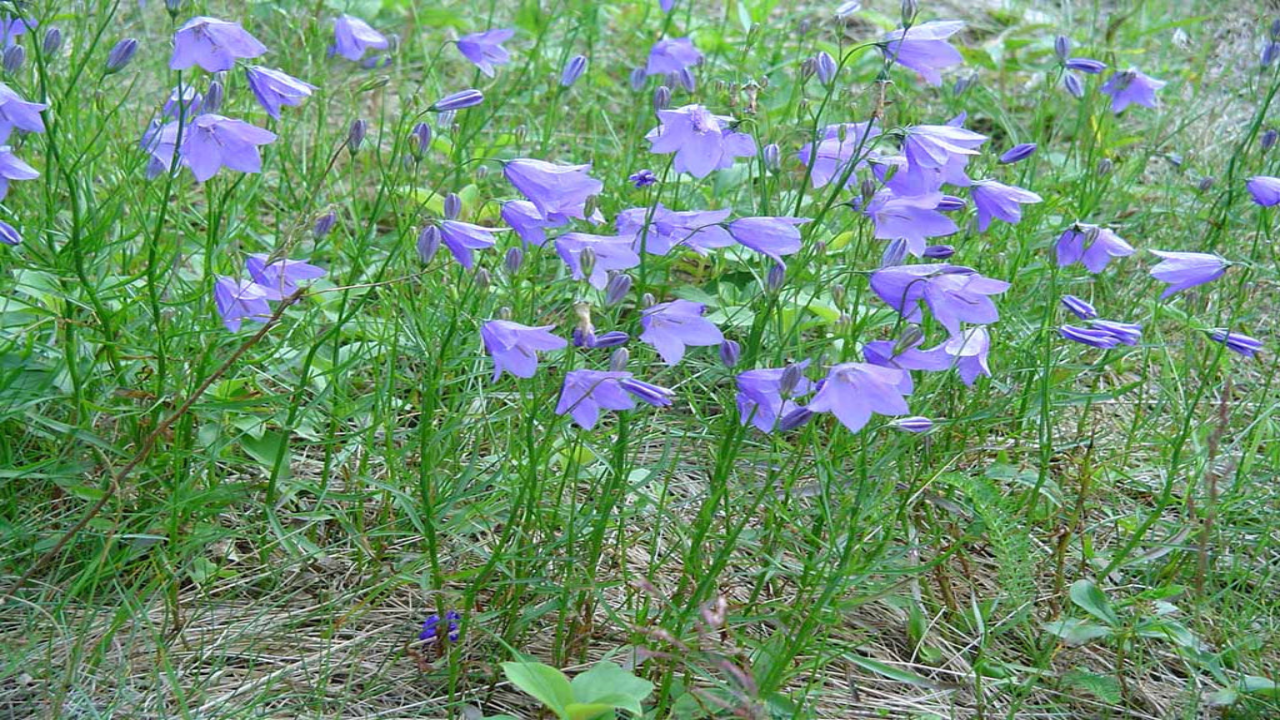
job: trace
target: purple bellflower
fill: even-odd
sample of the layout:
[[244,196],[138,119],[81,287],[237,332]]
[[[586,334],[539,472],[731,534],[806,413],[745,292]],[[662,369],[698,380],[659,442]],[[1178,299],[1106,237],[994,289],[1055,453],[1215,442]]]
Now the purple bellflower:
[[[434,112],[443,113],[451,113],[459,110],[477,106],[483,103],[485,97],[481,91],[470,88],[449,94],[435,101],[428,109]],[[440,124],[445,125],[452,124],[442,119]]]
[[262,162],[258,147],[273,142],[277,137],[274,133],[241,121],[214,114],[205,114],[197,117],[185,131],[180,152],[184,163],[189,166],[198,181],[203,182],[216,175],[221,167],[248,173],[260,173]]
[[636,188],[643,188],[654,184],[658,182],[656,175],[649,169],[641,169],[628,177],[628,180],[633,183]]
[[8,14],[0,15],[0,45],[6,48],[14,46],[19,36],[26,33],[32,27],[36,27],[33,20],[29,26],[27,22],[19,18],[11,18]]
[[697,178],[704,178],[714,170],[729,168],[737,157],[750,157],[756,154],[755,141],[751,136],[731,129],[732,118],[714,115],[703,106],[694,104],[671,110],[662,110],[657,113],[662,124],[648,133],[646,137],[651,143],[651,152],[658,154],[676,153],[673,166],[677,172],[687,172]]
[[371,49],[387,49],[391,44],[386,36],[375,30],[363,20],[347,14],[343,14],[334,20],[334,35],[335,43],[330,51],[353,62],[360,61],[366,52]]
[[603,215],[597,210],[589,219],[585,214],[587,199],[600,193],[604,187],[602,182],[589,176],[590,164],[576,165],[559,165],[535,159],[515,159],[504,164],[503,172],[508,181],[535,206],[545,221],[563,224],[569,218],[585,219],[597,223],[603,221]]
[[1253,176],[1247,182],[1247,188],[1254,202],[1258,205],[1264,207],[1270,207],[1280,204],[1280,178],[1265,176]]
[[504,222],[513,229],[525,245],[542,246],[547,240],[545,230],[549,228],[560,227],[570,222],[568,217],[563,217],[561,221],[555,222],[545,220],[534,204],[525,200],[507,201],[501,206],[500,214]]
[[[848,170],[849,164],[855,160],[855,155],[862,149],[863,155],[870,146],[870,140],[880,134],[880,130],[871,122],[838,125],[830,125],[825,128],[815,151],[812,143],[805,144],[797,154],[801,162],[810,167],[810,173],[814,189],[821,188],[843,176]],[[851,171],[846,186],[853,186],[857,181]]]
[[1132,103],[1152,108],[1159,107],[1155,92],[1165,86],[1166,82],[1152,78],[1135,69],[1131,69],[1114,73],[1101,88],[1101,92],[1112,97],[1112,112],[1119,114]]
[[1135,251],[1132,246],[1109,229],[1089,224],[1075,223],[1060,236],[1056,246],[1057,259],[1060,267],[1065,267],[1080,261],[1089,272],[1096,274],[1102,272],[1113,258],[1131,256]]
[[1135,347],[1141,339],[1142,329],[1141,324],[1126,323],[1115,321],[1096,319],[1090,324],[1093,330],[1107,333],[1116,338],[1119,343]]
[[719,345],[724,339],[722,333],[713,323],[703,317],[705,306],[699,303],[679,299],[670,302],[657,304],[643,311],[641,324],[644,329],[639,337],[641,341],[654,347],[667,365],[674,366],[683,358],[687,346],[700,346]]
[[28,102],[5,84],[0,83],[0,144],[5,143],[15,128],[34,133],[43,133],[45,128],[41,114],[48,106],[45,104]]
[[1149,250],[1163,260],[1149,271],[1152,276],[1161,281],[1169,284],[1160,297],[1166,298],[1180,291],[1216,280],[1224,274],[1228,265],[1226,260],[1215,254]]
[[652,209],[645,207],[626,209],[616,216],[616,225],[619,235],[634,237],[633,248],[637,254],[643,251],[655,255],[665,255],[673,249],[686,246],[705,256],[711,249],[731,246],[735,240],[721,224],[731,213],[730,209],[703,211],[672,211],[659,204]]
[[958,232],[958,227],[953,220],[936,210],[944,197],[939,191],[915,196],[900,196],[891,189],[885,188],[877,192],[867,204],[864,214],[872,220],[875,228],[874,238],[888,240],[902,239],[907,251],[918,258],[926,251],[929,238],[947,236]]
[[808,218],[786,217],[749,217],[735,220],[728,225],[728,232],[739,244],[773,259],[779,266],[786,268],[782,256],[794,254],[801,249],[801,234],[795,227],[812,221]]
[[800,372],[790,371],[789,383],[794,379],[794,386],[788,389],[783,387],[783,376],[789,374],[788,368],[749,370],[735,377],[738,390],[736,398],[740,422],[744,426],[749,422],[762,432],[773,432],[779,420],[799,410],[794,398],[803,397],[813,392],[815,384],[803,375],[803,370],[810,364],[807,360],[790,367],[798,368]]
[[1248,358],[1253,358],[1264,347],[1262,342],[1254,338],[1242,334],[1229,332],[1221,329],[1210,331],[1209,337],[1216,342],[1222,343],[1230,350]]
[[0,221],[0,244],[12,246],[16,246],[22,243],[23,239],[20,233],[13,227],[7,223]]
[[239,280],[224,276],[217,276],[214,286],[214,297],[216,308],[228,330],[235,332],[239,330],[244,319],[265,323],[271,315],[269,300],[283,300],[281,294],[270,287],[260,285],[250,280]]
[[[621,271],[638,266],[641,258],[632,249],[632,241],[631,237],[595,235],[584,233],[570,232],[555,239],[556,251],[569,268],[574,279],[581,280],[585,277],[592,286],[602,291],[608,284],[608,271],[613,270]],[[589,248],[594,256],[594,264],[589,269],[589,277],[584,270],[582,259],[583,252]]]
[[317,279],[327,274],[325,270],[305,262],[283,259],[268,263],[268,255],[255,254],[246,259],[246,268],[254,282],[261,286],[269,288],[285,298],[298,290],[298,282]]
[[456,642],[460,635],[460,624],[461,616],[457,611],[451,610],[446,612],[443,621],[438,614],[429,614],[424,623],[418,637],[423,641],[440,641],[443,636],[440,630],[444,630],[449,642]]
[[473,268],[474,262],[474,256],[473,251],[493,247],[496,242],[494,237],[495,229],[454,220],[442,220],[439,225],[440,234],[442,243],[448,248],[460,265],[469,270]]
[[977,211],[978,227],[979,232],[985,232],[994,217],[1014,225],[1020,222],[1022,214],[1021,205],[1038,203],[1043,201],[1038,194],[1018,187],[1007,185],[991,180],[982,180],[974,183],[970,192]]
[[494,374],[492,379],[496,382],[504,371],[520,378],[530,378],[535,375],[538,365],[537,353],[564,349],[568,344],[566,340],[551,333],[554,325],[533,327],[502,320],[491,320],[481,327],[481,336],[486,352],[492,356],[494,361]]
[[582,427],[589,430],[597,423],[601,409],[616,410],[627,410],[635,407],[634,397],[654,406],[669,406],[675,393],[671,390],[634,379],[631,373],[616,371],[598,371],[583,369],[567,372],[556,412],[561,415],[568,413]]
[[999,164],[1015,164],[1032,156],[1037,151],[1037,145],[1034,143],[1024,143],[1015,146],[1000,156],[998,160]]
[[208,72],[219,72],[233,69],[236,59],[258,57],[267,51],[267,47],[236,23],[201,16],[190,19],[177,30],[174,39],[174,48],[169,67],[174,70],[182,70],[198,65]]
[[870,284],[874,292],[909,322],[919,322],[921,315],[919,304],[921,300],[927,304],[935,317],[953,336],[960,335],[960,322],[987,324],[998,320],[998,311],[989,296],[1000,294],[1010,287],[1010,283],[985,277],[970,268],[958,266],[925,264],[927,265],[901,265],[878,270],[871,275]]
[[39,172],[12,153],[12,147],[3,144],[0,148],[0,201],[7,196],[10,180],[29,180],[39,177]]
[[689,38],[668,38],[657,41],[651,49],[645,70],[646,75],[671,75],[678,74],[683,70],[702,62],[703,58],[702,53],[698,51]]
[[1070,295],[1064,295],[1061,299],[1061,304],[1079,319],[1086,320],[1097,318],[1098,314],[1093,305],[1078,297]]
[[963,59],[959,51],[947,43],[947,39],[962,29],[965,23],[958,21],[932,21],[902,29],[897,29],[885,35],[880,44],[881,50],[885,57],[917,72],[932,86],[941,86],[940,69],[962,63]]
[[983,135],[951,124],[943,125],[920,125],[909,128],[901,146],[907,167],[906,173],[899,172],[891,181],[896,192],[905,195],[917,195],[938,189],[944,182],[954,185],[967,186],[971,183],[964,171],[970,156],[979,155],[978,148],[989,139]]
[[317,89],[315,86],[291,76],[281,71],[258,66],[251,66],[246,69],[246,77],[250,88],[258,101],[271,117],[279,119],[281,106],[298,106]]
[[991,375],[988,360],[990,348],[990,336],[985,327],[966,328],[962,333],[955,333],[946,341],[937,347],[920,352],[935,359],[940,356],[947,359],[946,367],[955,367],[966,386],[972,386],[978,377]]
[[898,387],[905,371],[865,363],[851,362],[833,366],[820,388],[809,403],[807,409],[813,412],[831,412],[850,432],[857,432],[865,426],[873,413],[890,416],[909,414],[909,409]]
[[495,65],[504,65],[510,62],[510,53],[501,45],[512,38],[516,32],[512,29],[495,29],[463,36],[456,41],[459,52],[468,60],[477,66],[485,76],[495,77]]
[[951,358],[943,349],[921,350],[917,348],[923,340],[923,335],[919,335],[916,339],[905,346],[888,340],[872,341],[863,346],[862,352],[865,362],[875,365],[904,371],[897,387],[901,395],[910,395],[914,390],[914,382],[909,370],[942,371],[949,369],[951,365]]
[[1103,330],[1090,328],[1083,328],[1071,325],[1064,325],[1059,328],[1059,334],[1066,339],[1100,349],[1110,349],[1120,344],[1119,338]]

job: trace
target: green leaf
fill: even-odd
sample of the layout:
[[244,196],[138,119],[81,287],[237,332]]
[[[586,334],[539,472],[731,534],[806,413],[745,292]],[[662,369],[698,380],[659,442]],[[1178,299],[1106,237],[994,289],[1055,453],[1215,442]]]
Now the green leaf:
[[614,706],[608,703],[580,703],[574,702],[567,705],[565,709],[566,717],[570,720],[594,720],[603,716],[604,714],[613,712]]
[[1072,584],[1069,592],[1071,600],[1082,609],[1113,628],[1119,626],[1120,622],[1118,617],[1110,605],[1105,595],[1091,580],[1081,579]]
[[937,683],[922,676],[877,660],[854,654],[846,654],[845,658],[864,669],[894,680],[912,685],[936,690],[942,687]]
[[1247,675],[1240,681],[1240,690],[1246,694],[1257,695],[1261,695],[1273,698],[1280,698],[1280,684],[1275,680],[1264,677]]
[[568,678],[558,669],[541,663],[504,662],[502,666],[504,673],[509,681],[524,692],[538,700],[562,718],[568,717],[566,708],[574,699]]
[[1066,673],[1062,678],[1065,684],[1074,689],[1082,690],[1107,703],[1118,704],[1122,699],[1122,694],[1118,681],[1113,677],[1093,673],[1080,669],[1076,669]]
[[1109,637],[1112,633],[1110,628],[1075,618],[1068,618],[1060,621],[1050,622],[1043,625],[1045,630],[1061,638],[1070,645],[1081,645],[1098,638]]
[[638,716],[643,714],[642,701],[651,694],[654,688],[652,683],[633,675],[614,663],[606,662],[598,662],[589,670],[576,676],[571,683],[573,700],[577,703],[595,704],[606,703],[612,708],[624,709]]

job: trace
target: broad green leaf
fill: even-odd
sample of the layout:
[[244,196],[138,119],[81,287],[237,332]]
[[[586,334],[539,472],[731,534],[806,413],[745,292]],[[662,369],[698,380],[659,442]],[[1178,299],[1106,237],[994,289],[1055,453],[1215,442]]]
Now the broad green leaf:
[[1110,628],[1075,618],[1068,618],[1060,621],[1050,622],[1043,625],[1045,630],[1061,638],[1070,645],[1082,645],[1092,640],[1109,636],[1113,633]]
[[566,707],[573,702],[573,693],[568,679],[561,671],[553,667],[540,663],[504,662],[502,666],[504,673],[509,681],[521,690],[538,700],[562,718],[567,717]]
[[1072,584],[1069,592],[1071,600],[1079,607],[1111,627],[1117,627],[1120,623],[1119,619],[1115,612],[1110,605],[1105,595],[1091,580],[1081,579]]
[[1275,680],[1269,678],[1257,676],[1247,675],[1240,681],[1240,690],[1248,694],[1257,695],[1261,695],[1273,698],[1280,698],[1280,684]]
[[569,720],[593,720],[600,718],[606,714],[611,714],[614,709],[614,705],[607,703],[582,703],[574,702],[568,704],[565,709],[565,717]]
[[624,709],[636,715],[644,713],[640,702],[652,693],[654,687],[651,682],[635,676],[611,662],[598,662],[589,670],[576,676],[571,684],[574,701],[580,703],[607,703],[612,707]]

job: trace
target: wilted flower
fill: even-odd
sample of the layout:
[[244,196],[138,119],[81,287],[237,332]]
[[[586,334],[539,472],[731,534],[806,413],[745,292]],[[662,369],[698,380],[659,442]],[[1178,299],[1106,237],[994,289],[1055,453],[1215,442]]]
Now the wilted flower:
[[700,346],[717,345],[724,340],[722,333],[713,323],[703,317],[705,306],[699,303],[679,299],[674,301],[655,305],[643,311],[641,321],[644,330],[639,337],[641,341],[654,347],[667,365],[674,366],[683,358],[686,346]]
[[334,30],[335,44],[332,49],[333,52],[351,61],[359,61],[364,56],[365,52],[371,49],[386,49],[391,45],[387,37],[375,30],[362,19],[347,14],[343,14],[334,20]]
[[1127,242],[1109,229],[1082,223],[1075,223],[1062,234],[1057,242],[1056,250],[1059,267],[1066,267],[1080,261],[1091,273],[1101,273],[1113,258],[1131,256],[1135,251]]
[[278,119],[281,106],[297,106],[315,90],[315,86],[300,80],[278,70],[257,66],[251,66],[246,69],[246,77],[250,88],[261,105],[272,117]]
[[797,154],[801,162],[810,167],[810,175],[814,188],[821,188],[849,173],[847,185],[855,184],[856,180],[848,165],[856,160],[855,155],[869,147],[869,141],[880,134],[880,130],[871,122],[828,125],[824,130],[815,152],[812,143],[805,144]]
[[1137,104],[1156,109],[1159,105],[1155,92],[1163,87],[1167,82],[1152,78],[1133,68],[1128,70],[1114,73],[1111,77],[1101,88],[1101,92],[1112,97],[1112,111],[1118,114],[1131,104]]
[[1023,143],[1015,146],[1000,156],[998,162],[1001,164],[1012,164],[1017,163],[1028,158],[1036,152],[1038,146],[1034,143]]
[[43,133],[45,128],[41,114],[48,106],[45,104],[29,102],[24,99],[7,85],[0,83],[0,143],[5,142],[11,134],[13,129],[17,128],[28,132]]
[[567,61],[562,71],[560,81],[561,87],[569,87],[576,83],[576,82],[586,70],[588,62],[587,58],[582,55],[576,55]]
[[12,246],[19,245],[23,240],[21,234],[13,227],[7,223],[0,221],[0,243]]
[[573,165],[559,165],[535,159],[515,159],[504,164],[503,172],[508,181],[535,206],[545,221],[563,224],[569,218],[588,219],[596,223],[604,219],[598,210],[588,217],[586,210],[588,198],[598,195],[603,190],[603,182],[588,176],[591,164]]
[[495,65],[503,65],[510,62],[510,53],[501,45],[515,35],[514,29],[494,29],[464,36],[458,39],[456,43],[459,52],[468,60],[477,66],[483,74],[489,77],[495,77]]
[[1247,181],[1247,188],[1255,203],[1263,207],[1270,207],[1280,204],[1280,178],[1265,176],[1254,176]]
[[651,170],[646,169],[642,169],[629,176],[628,180],[633,183],[636,188],[643,188],[657,183],[657,178]]
[[922,300],[927,304],[937,320],[954,336],[960,335],[960,322],[987,324],[998,320],[998,311],[989,296],[1001,294],[1011,286],[1008,282],[983,277],[970,268],[958,266],[925,264],[897,266],[878,270],[871,275],[870,284],[873,291],[909,322],[919,322],[921,315],[919,304]]
[[598,420],[600,409],[617,410],[631,409],[635,407],[634,397],[654,406],[670,406],[674,391],[634,379],[631,373],[616,371],[605,372],[582,369],[566,373],[560,399],[556,409],[557,414],[570,414],[582,428],[591,429]]
[[1038,194],[1018,187],[1007,185],[991,180],[982,180],[974,183],[971,190],[971,196],[977,209],[978,231],[985,233],[994,217],[1016,225],[1021,219],[1021,204],[1040,203],[1042,199]]
[[687,172],[698,178],[704,178],[714,170],[732,167],[735,158],[755,156],[756,150],[754,139],[749,135],[731,130],[732,118],[714,115],[701,105],[688,105],[677,109],[658,111],[661,126],[652,130],[645,136],[651,143],[651,151],[658,154],[676,153],[673,168],[678,172]]
[[785,268],[784,256],[796,253],[801,249],[801,234],[795,227],[812,221],[808,218],[786,217],[749,217],[735,220],[728,225],[728,232],[738,243],[754,251],[770,257],[780,266]]
[[474,261],[473,251],[493,247],[496,242],[494,235],[494,229],[454,220],[442,220],[439,226],[441,240],[461,265],[468,270],[472,269]]
[[885,415],[905,415],[910,411],[898,387],[904,371],[865,363],[851,362],[833,366],[820,388],[806,407],[813,412],[832,412],[850,432],[856,432],[866,425],[873,413]]
[[466,89],[448,95],[436,101],[427,109],[440,113],[451,112],[476,106],[484,102],[484,96],[481,91],[474,89]]
[[[803,371],[809,364],[808,360],[783,368],[750,370],[736,376],[738,392],[736,398],[739,414],[740,424],[745,425],[749,422],[764,433],[772,432],[782,419],[802,409],[795,404],[794,398],[805,396],[813,392],[815,384],[803,375]],[[784,388],[784,375],[789,386]]]
[[1160,297],[1166,298],[1182,290],[1210,282],[1222,276],[1225,272],[1228,264],[1226,260],[1215,254],[1150,250],[1151,253],[1159,257],[1163,260],[1150,270],[1150,274],[1157,279],[1169,284]]
[[676,74],[683,69],[700,63],[703,59],[703,55],[694,46],[690,38],[665,38],[657,42],[651,49],[645,71],[648,76]]
[[1257,339],[1237,333],[1233,333],[1220,329],[1210,331],[1209,337],[1213,340],[1223,344],[1230,350],[1245,357],[1252,358],[1263,348],[1263,343]]
[[239,330],[244,319],[264,323],[272,316],[268,300],[282,300],[280,293],[269,287],[247,280],[239,280],[224,276],[217,276],[214,285],[214,297],[216,308],[228,330],[235,332]]
[[0,149],[0,201],[7,196],[10,180],[28,180],[39,177],[39,172],[13,154],[11,146],[3,145]]
[[492,380],[497,381],[504,370],[519,378],[530,378],[535,375],[538,364],[537,353],[558,350],[567,347],[567,341],[551,333],[554,325],[532,327],[504,320],[490,320],[481,327],[481,335],[486,352],[492,356],[494,361],[494,374]]
[[418,640],[427,641],[435,641],[440,639],[442,625],[450,642],[456,642],[459,638],[461,617],[457,611],[449,610],[445,615],[443,621],[438,614],[430,614],[424,622]]
[[673,248],[688,247],[704,255],[712,249],[730,246],[735,240],[721,224],[731,213],[730,209],[705,211],[671,211],[659,203],[653,208],[644,207],[627,209],[618,214],[615,221],[619,235],[633,237],[633,248],[637,253],[644,252],[656,255],[666,255]]
[[268,263],[268,256],[255,254],[246,259],[246,268],[255,283],[261,286],[269,288],[283,296],[291,295],[298,290],[298,283],[323,277],[327,272],[323,269],[305,262],[283,259]]
[[[629,269],[640,264],[640,257],[631,249],[632,239],[628,237],[612,237],[573,232],[563,235],[555,240],[556,251],[569,268],[575,280],[587,279],[592,286],[602,291],[608,283],[608,271],[613,270],[617,271]],[[594,259],[590,268],[584,268],[583,258],[588,250]]]
[[1097,311],[1091,304],[1084,300],[1075,296],[1069,295],[1065,295],[1060,299],[1063,306],[1079,318],[1085,320],[1092,319],[1098,317]]
[[932,86],[941,85],[940,69],[961,63],[963,59],[959,52],[947,43],[947,39],[963,28],[965,23],[958,21],[930,21],[904,29],[900,28],[885,35],[880,45],[882,53],[889,59],[918,72]]
[[[231,70],[234,66],[236,59],[257,57],[266,52],[267,48],[237,23],[202,16],[193,18],[179,28],[174,36],[174,48],[170,62],[170,69],[181,70],[197,65],[210,73]],[[113,56],[120,47],[119,43],[112,51]],[[133,41],[135,51],[137,41]],[[129,50],[128,55],[132,56],[133,52]]]

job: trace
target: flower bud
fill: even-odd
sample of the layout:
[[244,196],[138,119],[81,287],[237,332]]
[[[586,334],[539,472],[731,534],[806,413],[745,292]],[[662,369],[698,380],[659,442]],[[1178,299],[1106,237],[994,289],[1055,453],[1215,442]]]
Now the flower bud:
[[411,131],[410,148],[410,152],[415,160],[420,161],[425,157],[431,145],[432,137],[432,131],[430,125],[425,122],[418,122]]
[[611,276],[605,288],[605,306],[612,306],[617,304],[622,301],[629,292],[632,286],[632,279],[627,273],[619,273]]
[[1054,47],[1055,53],[1060,62],[1066,63],[1070,56],[1070,40],[1062,35],[1058,35],[1055,40]]
[[1197,186],[1197,191],[1200,193],[1208,192],[1212,187],[1215,181],[1214,177],[1206,176],[1200,180]]
[[923,330],[917,325],[907,325],[894,345],[893,350],[893,355],[899,355],[906,351],[920,344],[924,338]]
[[646,309],[652,307],[656,302],[656,300],[652,293],[647,292],[643,294],[641,301],[642,301],[642,308]]
[[1088,74],[1099,74],[1107,68],[1106,64],[1100,61],[1088,58],[1071,58],[1065,62],[1065,67],[1069,70],[1079,71]]
[[625,372],[629,359],[629,350],[625,347],[618,347],[611,355],[609,367],[610,371],[615,372]]
[[202,100],[200,106],[200,113],[217,113],[223,103],[224,95],[224,91],[222,83],[215,79],[210,82]]
[[1098,314],[1095,308],[1088,302],[1078,297],[1070,295],[1064,295],[1060,301],[1065,308],[1077,317],[1083,320],[1097,318]]
[[481,91],[474,89],[468,89],[450,94],[438,100],[428,108],[432,111],[439,112],[455,111],[476,106],[484,102],[484,96]]
[[1268,32],[1269,38],[1273,41],[1280,41],[1280,17],[1272,21]]
[[518,272],[522,265],[524,260],[524,255],[523,250],[517,246],[509,249],[506,253],[504,259],[504,269],[509,276],[513,276]]
[[944,195],[935,208],[938,212],[948,212],[961,211],[967,208],[967,201],[960,197],[948,195]]
[[780,264],[775,264],[767,271],[765,287],[770,291],[776,291],[780,289],[785,282],[785,267]]
[[762,148],[762,157],[765,168],[772,173],[776,173],[780,171],[781,167],[781,158],[779,146],[775,143],[771,143]]
[[739,361],[741,352],[740,344],[732,340],[724,339],[719,347],[719,355],[722,363],[728,368],[732,368],[736,366]]
[[836,61],[827,51],[820,51],[814,58],[815,71],[820,81],[823,85],[829,85],[834,81],[838,68]]
[[452,110],[443,110],[437,116],[437,120],[436,127],[437,131],[452,131],[455,125],[454,120],[456,116],[456,111]]
[[1038,146],[1034,143],[1024,143],[1015,146],[1000,156],[998,160],[999,164],[1012,164],[1017,163],[1030,157],[1036,152]]
[[946,245],[934,245],[924,248],[923,256],[930,259],[946,259],[952,257],[955,252],[954,246]]
[[444,217],[448,220],[455,220],[459,216],[461,209],[461,200],[456,193],[450,192],[445,197],[442,204]]
[[319,240],[327,236],[334,226],[336,222],[336,214],[332,211],[317,219],[313,227],[313,239]]
[[907,245],[906,241],[900,238],[889,240],[882,254],[880,268],[886,268],[901,265],[907,253]]
[[582,55],[577,55],[569,59],[564,67],[561,74],[560,83],[562,87],[571,87],[579,79],[586,69],[588,61],[586,57]]
[[635,67],[630,74],[630,86],[633,92],[640,92],[644,88],[648,76],[644,67]]
[[790,396],[795,390],[803,378],[803,367],[798,364],[790,364],[784,370],[779,381],[779,391],[782,396]]
[[904,27],[909,26],[912,24],[918,11],[918,4],[917,0],[902,0],[900,7],[902,23]]
[[1078,99],[1084,98],[1084,89],[1082,84],[1078,77],[1072,73],[1068,72],[1063,75],[1063,84],[1067,91],[1073,96]]
[[1108,158],[1102,158],[1097,165],[1097,175],[1104,176],[1110,173],[1113,168],[1113,162]]
[[815,74],[817,69],[817,62],[815,57],[810,57],[802,61],[800,67],[800,77],[802,82],[807,80]]
[[786,432],[800,428],[808,422],[813,416],[813,412],[803,407],[799,407],[782,417],[778,425],[777,429],[782,432]]
[[485,179],[488,175],[490,171],[489,167],[484,165],[480,165],[475,168],[475,175],[476,179],[481,181]]
[[419,235],[417,243],[417,249],[419,256],[424,264],[429,264],[436,254],[439,249],[441,242],[441,237],[438,228],[434,225],[428,225],[422,229]]
[[845,285],[837,283],[832,285],[830,288],[830,293],[833,303],[837,305],[842,305],[847,295]]
[[1260,64],[1263,69],[1269,68],[1280,54],[1280,43],[1274,42],[1269,42],[1265,45],[1260,58]]
[[958,95],[962,94],[976,84],[979,76],[975,73],[971,73],[957,79],[953,85],[952,90],[953,94]]
[[478,289],[485,290],[489,288],[491,284],[491,276],[488,270],[483,267],[479,267],[474,274],[474,281]]
[[900,430],[915,433],[921,433],[926,432],[932,429],[933,423],[929,418],[918,416],[895,419],[888,424],[894,428]]
[[511,308],[508,306],[502,306],[498,311],[498,319],[508,321],[512,318],[513,314]]
[[175,19],[180,13],[183,2],[183,0],[165,0],[165,7],[172,20]]
[[615,347],[629,342],[629,334],[619,331],[610,331],[598,336],[593,337],[593,342],[587,347],[602,348]]
[[1276,145],[1277,139],[1280,139],[1280,133],[1275,129],[1268,129],[1260,136],[1260,146],[1263,151],[1267,151]]
[[63,42],[63,36],[61,30],[56,27],[52,27],[45,31],[42,45],[42,49],[45,56],[53,56],[61,49]]
[[676,76],[676,79],[680,87],[690,93],[695,92],[697,84],[696,79],[690,68],[682,68]]
[[653,107],[655,111],[660,111],[669,108],[671,100],[671,91],[666,85],[660,85],[655,90],[653,96]]
[[106,74],[111,74],[119,71],[129,64],[136,52],[138,47],[138,41],[133,38],[126,38],[119,41],[109,52],[105,68]]
[[360,148],[367,134],[368,128],[368,122],[362,119],[357,119],[350,124],[346,142],[346,146],[351,155],[355,155]]
[[25,48],[20,45],[11,45],[4,50],[2,63],[4,71],[10,74],[15,73],[20,70],[25,62]]

